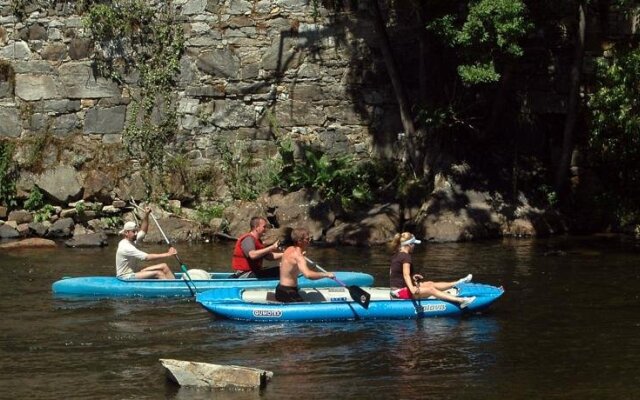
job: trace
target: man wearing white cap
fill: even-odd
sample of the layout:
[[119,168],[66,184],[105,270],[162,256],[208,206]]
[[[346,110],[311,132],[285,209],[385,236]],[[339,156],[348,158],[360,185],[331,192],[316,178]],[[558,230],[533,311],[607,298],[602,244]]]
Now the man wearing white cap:
[[143,268],[139,266],[140,261],[149,261],[173,256],[177,254],[176,248],[170,247],[167,253],[158,253],[152,254],[146,253],[136,248],[134,244],[142,241],[147,233],[149,224],[148,220],[151,208],[145,208],[140,228],[132,220],[125,223],[123,229],[119,232],[124,238],[119,242],[116,257],[116,268],[117,276],[126,279],[175,279],[175,277],[166,263],[157,264]]

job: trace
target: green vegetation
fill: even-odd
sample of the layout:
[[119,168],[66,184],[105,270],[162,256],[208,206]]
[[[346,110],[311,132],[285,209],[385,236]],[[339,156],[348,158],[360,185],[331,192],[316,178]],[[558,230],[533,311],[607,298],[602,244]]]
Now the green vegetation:
[[109,217],[104,217],[100,218],[101,223],[104,228],[107,229],[119,229],[121,228],[123,224],[123,219],[119,216],[107,216]]
[[40,209],[44,206],[44,197],[42,192],[37,186],[33,186],[28,198],[24,201],[24,207],[26,210],[33,211]]
[[8,207],[12,207],[16,205],[15,198],[16,192],[17,169],[13,160],[15,145],[8,141],[0,140],[0,204]]
[[164,193],[158,195],[155,199],[155,200],[162,209],[173,214],[180,214],[180,210],[178,207],[174,207],[171,203],[168,194]]
[[51,217],[55,212],[55,210],[53,206],[49,204],[45,204],[34,213],[34,222],[43,222],[49,220]]
[[351,156],[331,157],[319,149],[309,148],[305,149],[304,156],[301,160],[294,160],[292,146],[288,143],[283,143],[280,148],[280,152],[284,165],[278,176],[280,187],[291,190],[298,190],[302,188],[309,188],[317,190],[324,199],[336,202],[348,212],[358,205],[367,204],[373,200],[375,188],[382,188],[388,181],[381,185],[380,179],[385,180],[385,174],[372,163],[356,163]]
[[209,204],[200,204],[196,210],[197,214],[197,221],[203,224],[207,224],[214,218],[222,218],[224,211],[226,207],[222,204],[218,203],[213,203]]
[[26,156],[26,160],[23,165],[24,169],[34,172],[41,172],[43,168],[43,156],[48,146],[52,143],[53,139],[52,135],[48,131],[43,133],[39,133],[25,141],[28,145],[28,150]]
[[[133,71],[140,73],[137,82],[140,89],[139,95],[134,95],[130,109],[131,113],[124,137],[125,144],[130,154],[140,160],[143,167],[149,174],[156,172],[161,174],[165,166],[166,147],[171,143],[177,129],[176,105],[172,93],[175,86],[175,77],[179,72],[179,61],[184,49],[184,39],[181,24],[176,21],[172,1],[161,2],[158,9],[151,8],[145,0],[117,0],[107,4],[93,4],[89,6],[84,19],[85,26],[90,32],[95,45],[94,60],[96,68],[101,75],[125,84]],[[152,179],[146,179],[148,193],[153,192]]]
[[24,208],[34,213],[34,222],[42,222],[47,221],[55,213],[55,209],[52,205],[44,203],[44,196],[41,190],[37,186],[33,186],[28,198],[24,201]]
[[76,201],[75,207],[74,207],[78,215],[82,216],[83,215],[84,215],[87,209],[87,208],[84,202],[82,201],[78,201],[77,203]]
[[247,200],[254,200],[262,193],[273,187],[278,175],[280,168],[280,162],[278,157],[271,159],[259,162],[255,160],[247,145],[239,141],[234,141],[232,145],[227,141],[221,140],[216,142],[216,146],[221,158],[220,168],[226,184],[229,188],[232,199]]
[[620,219],[627,219],[624,214],[635,214],[634,210],[638,210],[638,202],[640,198],[640,101],[638,97],[638,87],[640,87],[640,49],[630,47],[624,47],[613,51],[611,58],[602,58],[598,60],[596,72],[597,88],[589,97],[588,106],[591,113],[591,129],[588,143],[592,161],[597,169],[607,178],[603,183],[609,192],[616,193],[617,200],[608,203],[609,207],[614,204],[619,208]]
[[476,0],[468,2],[468,13],[461,13],[455,2],[451,3],[452,7],[441,16],[433,20],[427,24],[427,29],[440,36],[445,45],[457,50],[457,57],[460,63],[457,68],[458,73],[463,83],[470,85],[495,82],[499,81],[500,75],[496,68],[496,60],[502,61],[506,59],[519,57],[523,55],[523,50],[519,42],[533,26],[527,17],[527,10],[524,2],[517,0]]

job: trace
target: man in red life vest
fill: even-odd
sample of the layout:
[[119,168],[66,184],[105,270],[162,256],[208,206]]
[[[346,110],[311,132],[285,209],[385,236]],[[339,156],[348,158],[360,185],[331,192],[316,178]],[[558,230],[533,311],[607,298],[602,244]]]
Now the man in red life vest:
[[235,272],[235,277],[279,277],[279,267],[263,268],[263,259],[276,260],[282,258],[282,252],[278,252],[279,240],[269,246],[265,246],[262,242],[262,238],[269,227],[267,219],[260,217],[253,217],[250,222],[251,231],[239,237],[235,245],[232,258],[232,267]]

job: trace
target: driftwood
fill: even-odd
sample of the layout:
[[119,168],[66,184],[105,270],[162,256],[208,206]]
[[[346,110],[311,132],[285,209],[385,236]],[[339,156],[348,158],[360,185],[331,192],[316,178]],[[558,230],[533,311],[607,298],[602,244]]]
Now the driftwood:
[[160,359],[160,361],[165,368],[170,379],[181,386],[188,387],[197,387],[213,389],[256,389],[265,387],[267,382],[273,377],[273,372],[254,368],[230,365],[223,365],[168,359]]

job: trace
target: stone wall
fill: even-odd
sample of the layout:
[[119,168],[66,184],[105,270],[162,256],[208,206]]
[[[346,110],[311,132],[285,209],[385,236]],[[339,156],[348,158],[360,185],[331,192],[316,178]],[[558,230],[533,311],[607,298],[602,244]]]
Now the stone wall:
[[[186,49],[180,63],[181,69],[176,90],[179,127],[176,140],[193,166],[215,164],[218,157],[215,140],[224,139],[244,143],[247,151],[262,159],[276,154],[276,137],[288,136],[296,143],[315,143],[334,153],[349,153],[361,158],[385,149],[375,145],[377,132],[400,132],[399,120],[388,116],[394,108],[390,92],[380,93],[380,85],[369,79],[366,87],[361,78],[374,66],[365,43],[366,32],[352,33],[359,25],[329,23],[329,15],[322,8],[318,17],[313,19],[309,0],[252,1],[240,0],[181,0],[173,2],[186,35]],[[10,0],[0,0],[0,62],[7,73],[0,73],[0,139],[7,138],[23,144],[17,155],[22,164],[28,163],[34,148],[43,152],[39,160],[41,171],[67,165],[74,167],[82,190],[74,199],[107,201],[111,198],[127,198],[136,182],[136,165],[123,150],[122,135],[131,112],[130,89],[94,75],[91,66],[91,41],[79,15],[74,15],[74,2],[56,2],[47,10],[27,5],[25,17],[20,20],[14,15]],[[44,134],[49,136],[48,143],[33,146]],[[399,121],[384,127],[388,121]]]

